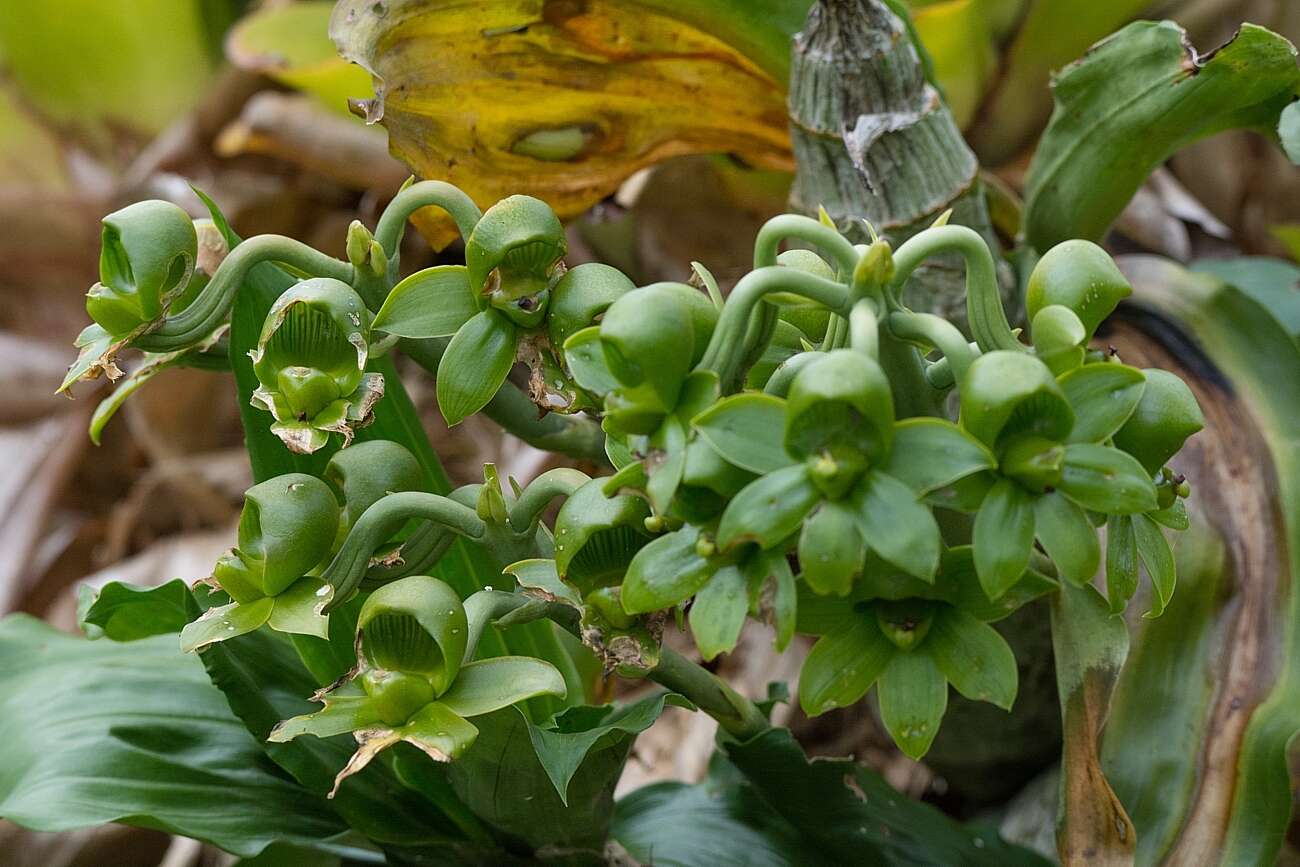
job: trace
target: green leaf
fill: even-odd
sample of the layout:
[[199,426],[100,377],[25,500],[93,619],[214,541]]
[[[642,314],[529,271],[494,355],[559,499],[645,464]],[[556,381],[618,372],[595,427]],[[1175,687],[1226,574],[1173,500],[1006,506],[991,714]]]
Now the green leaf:
[[1111,614],[1118,614],[1138,590],[1138,567],[1137,536],[1133,529],[1133,517],[1129,515],[1114,515],[1106,523],[1106,597],[1109,601]]
[[[1293,337],[1300,340],[1300,267],[1289,261],[1260,256],[1242,256],[1222,259],[1199,259],[1191,267],[1191,271],[1210,274],[1240,290],[1268,310]],[[1290,112],[1300,118],[1300,110]]]
[[667,513],[682,479],[686,461],[687,434],[682,423],[677,417],[670,415],[665,418],[660,426],[648,439],[649,453],[645,462],[648,474],[646,492],[656,513],[661,514]]
[[596,325],[577,331],[564,342],[564,358],[575,381],[584,389],[598,395],[605,395],[620,388],[620,383],[608,368],[600,339],[600,327]]
[[989,601],[996,601],[1018,581],[1028,566],[1035,530],[1033,495],[1009,478],[997,482],[986,496],[976,516],[973,531],[973,545],[974,561],[980,584]]
[[958,824],[932,806],[903,796],[874,772],[851,760],[820,757],[810,761],[787,728],[772,728],[750,741],[725,743],[726,754],[766,803],[801,834],[805,861],[812,864],[865,864],[898,867],[921,865],[969,865],[973,867],[1046,867],[1047,861],[1035,853],[1003,842],[993,830]]
[[809,479],[805,465],[799,464],[771,472],[750,483],[733,498],[722,515],[717,536],[719,545],[725,549],[743,541],[754,541],[765,549],[774,547],[798,530],[803,519],[822,496]]
[[114,641],[132,641],[156,635],[177,633],[201,613],[189,588],[180,578],[158,586],[145,588],[113,581],[96,590],[84,584],[79,588],[78,619],[88,638],[106,637]]
[[721,456],[734,465],[758,474],[765,474],[790,465],[793,461],[784,448],[785,402],[779,398],[759,393],[743,393],[726,397],[695,417],[691,423],[694,430]]
[[699,538],[699,529],[692,525],[687,525],[678,530],[655,539],[638,551],[629,565],[622,585],[621,598],[624,609],[630,614],[647,613],[675,605],[694,595],[708,580],[716,568],[697,553],[696,544]]
[[856,512],[842,501],[824,501],[804,521],[798,544],[798,552],[802,578],[813,591],[820,594],[844,596],[851,590],[854,578],[861,570],[866,548],[859,530]]
[[564,679],[553,665],[540,659],[517,656],[506,656],[481,660],[465,664],[447,691],[439,698],[439,702],[461,717],[474,717],[507,707],[537,696],[551,695],[563,698],[566,692]]
[[1190,525],[1187,509],[1182,499],[1177,499],[1168,508],[1147,513],[1148,517],[1166,527],[1179,531],[1188,529]]
[[256,630],[269,620],[274,606],[274,598],[263,597],[247,604],[233,603],[208,609],[202,616],[185,626],[181,632],[181,649],[186,652],[200,650],[211,644],[240,636]]
[[474,297],[470,289],[465,267],[458,265],[444,265],[427,268],[410,275],[396,284],[390,291],[372,322],[372,330],[409,338],[433,338],[453,335],[478,312]]
[[923,652],[901,652],[894,655],[881,674],[877,689],[882,721],[894,741],[908,757],[917,760],[924,756],[937,733],[947,705],[948,683],[931,656]]
[[1018,671],[1014,654],[1004,638],[995,629],[966,612],[957,609],[944,607],[937,614],[921,649],[930,655],[941,673],[961,695],[972,700],[989,702],[1005,710],[1010,710],[1017,694]]
[[279,632],[313,636],[323,639],[329,639],[328,617],[319,611],[326,601],[323,581],[312,577],[303,577],[274,598],[271,612],[267,622],[270,628]]
[[689,623],[696,645],[705,661],[711,661],[720,653],[731,651],[735,646],[748,611],[749,603],[746,578],[739,566],[731,565],[722,568],[699,590],[689,612]]
[[1141,465],[1135,458],[1117,449],[1090,443],[1071,443],[1066,448],[1063,471],[1058,488],[1064,495],[1085,508],[1106,514],[1131,514],[1156,510],[1157,502],[1154,484]]
[[1150,618],[1158,617],[1163,613],[1174,593],[1176,578],[1174,556],[1169,544],[1159,525],[1145,514],[1132,517],[1137,553],[1153,585],[1154,595],[1151,610],[1143,616]]
[[439,406],[448,425],[453,426],[481,409],[493,396],[504,382],[514,362],[516,347],[515,327],[500,313],[491,308],[474,315],[451,339],[439,365],[436,386]]
[[1274,135],[1281,110],[1293,100],[1300,82],[1295,50],[1285,39],[1261,27],[1245,23],[1229,43],[1203,56],[1189,51],[1186,33],[1173,22],[1135,22],[1102,42],[1057,75],[1054,81],[1055,110],[1035,153],[1026,180],[1024,227],[1029,244],[1041,251],[1071,237],[1099,240],[1150,173],[1179,149],[1203,137],[1228,129],[1251,129]]
[[630,744],[635,736],[651,726],[669,705],[693,709],[693,705],[686,699],[673,693],[658,692],[626,705],[579,706],[567,709],[547,724],[540,726],[528,723],[528,733],[536,754],[561,800],[567,805],[569,785],[574,775],[592,750],[606,746]]
[[838,707],[848,707],[862,698],[879,677],[884,668],[898,651],[876,624],[874,617],[854,611],[850,603],[838,600],[837,605],[844,611],[844,619],[841,624],[821,637],[812,648],[801,669],[799,679],[799,699],[801,707],[808,716],[815,716]]
[[1140,400],[1145,387],[1145,376],[1136,368],[1114,363],[1088,364],[1068,372],[1058,380],[1075,414],[1075,424],[1068,441],[1095,443],[1103,441],[1115,433],[1130,416]]
[[323,708],[312,713],[299,715],[283,721],[274,728],[267,739],[274,743],[286,743],[303,735],[325,738],[350,733],[380,724],[380,713],[374,702],[364,695],[325,696]]
[[1083,510],[1059,493],[1054,492],[1036,498],[1034,502],[1035,535],[1055,565],[1060,577],[1079,585],[1090,582],[1101,565],[1101,552],[1096,529]]
[[851,501],[861,534],[869,547],[883,559],[914,576],[926,581],[932,581],[939,565],[941,540],[938,526],[929,508],[917,500],[917,494],[905,484],[881,471],[871,471],[851,494]]
[[[435,701],[425,706],[415,713],[408,722],[395,730],[402,741],[416,746],[436,761],[456,761],[474,744],[479,732],[477,728],[441,701]],[[361,749],[366,749],[363,742]]]
[[751,588],[757,587],[761,613],[776,630],[775,647],[778,652],[783,652],[793,637],[796,628],[798,608],[798,588],[785,552],[774,552],[761,556],[752,557],[746,560],[743,567]]
[[996,468],[996,459],[986,446],[955,425],[945,420],[930,418],[912,418],[896,423],[892,449],[881,471],[905,483],[919,495],[947,486],[974,473]]
[[158,635],[125,643],[89,642],[59,632],[23,614],[0,621],[0,790],[0,815],[25,827],[52,832],[119,821],[204,840],[241,856],[253,856],[275,841],[345,852],[346,826],[322,800],[279,774],[210,682],[197,658],[180,653],[173,635]]

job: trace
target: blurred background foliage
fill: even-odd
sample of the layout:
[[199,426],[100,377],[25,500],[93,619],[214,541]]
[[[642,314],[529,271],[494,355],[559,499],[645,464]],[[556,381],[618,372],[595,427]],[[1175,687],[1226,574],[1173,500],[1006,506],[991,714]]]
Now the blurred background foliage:
[[[99,394],[87,388],[74,403],[54,395],[82,320],[84,290],[95,280],[100,216],[133,200],[159,196],[203,214],[191,184],[213,195],[243,235],[277,231],[341,256],[347,222],[359,211],[369,223],[410,172],[453,181],[485,206],[511,192],[539,194],[570,220],[570,265],[595,258],[625,269],[638,283],[689,278],[691,261],[704,261],[726,286],[746,270],[753,231],[785,206],[794,168],[785,106],[792,40],[812,0],[491,0],[382,0],[378,3],[264,0],[47,0],[0,7],[0,393],[0,544],[0,613],[22,609],[72,629],[75,584],[196,578],[231,542],[241,494],[250,482],[233,391],[227,378],[191,370],[169,370],[129,403],[95,449],[84,433]],[[1199,141],[1170,158],[1135,195],[1106,239],[1113,252],[1144,254],[1125,263],[1152,310],[1187,317],[1189,298],[1201,298],[1197,335],[1243,398],[1209,419],[1227,432],[1205,447],[1196,466],[1263,472],[1230,451],[1232,410],[1263,412],[1269,387],[1243,341],[1252,333],[1294,345],[1299,328],[1300,176],[1274,145],[1251,133],[1230,132]],[[1244,19],[1300,42],[1300,3],[1273,0],[894,0],[908,11],[937,85],[984,170],[994,225],[1012,242],[1029,158],[1052,112],[1050,76],[1115,29],[1140,18],[1176,19],[1202,52],[1229,39]],[[1156,634],[1179,623],[1202,623],[1199,654],[1173,665],[1157,639],[1135,645],[1135,674],[1116,693],[1115,726],[1143,717],[1152,684],[1223,680],[1213,649],[1270,639],[1237,631],[1236,608],[1274,604],[1278,588],[1235,587],[1214,541],[1179,552],[1186,587],[1166,619],[1140,628]],[[813,753],[857,756],[905,791],[969,815],[1006,798],[1011,791],[980,791],[969,783],[970,745],[934,751],[943,771],[903,759],[873,725],[866,705],[809,721],[778,708]],[[43,836],[0,824],[0,848],[22,864],[218,864],[230,859],[190,841],[121,827]],[[476,417],[449,434],[434,407],[431,381],[412,377],[408,385],[455,483],[472,481],[486,458],[523,481],[555,462]],[[701,717],[672,712],[642,739],[624,791],[653,779],[701,779],[712,747],[712,728]],[[1049,771],[998,812],[1004,830],[1050,849],[1056,781]],[[1171,746],[1111,739],[1101,749],[1116,791],[1139,802],[1134,818],[1172,838],[1176,808],[1142,801],[1143,782],[1122,773],[1133,751]],[[721,662],[727,676],[751,696],[798,671],[797,658],[777,658],[760,635]],[[1046,717],[1020,717],[1041,755],[992,743],[972,766],[1025,763],[1007,778],[1017,785],[1051,762],[1056,743],[1054,703]],[[412,269],[459,256],[438,216],[419,215],[402,264]],[[1134,314],[1109,335],[1131,362],[1183,364],[1141,338],[1151,323]],[[1274,310],[1284,327],[1253,323],[1218,292],[1225,280]],[[1172,742],[1191,750],[1206,695],[1174,698],[1192,734]],[[1230,492],[1212,495],[1207,509],[1269,509]],[[1287,418],[1269,417],[1264,434],[1273,444],[1296,438]],[[523,46],[505,50],[495,37],[533,20]],[[377,39],[383,48],[366,71],[338,54],[364,60]],[[1173,801],[1188,801],[1197,780],[1179,778]],[[1206,318],[1205,310],[1240,317],[1233,328]],[[1223,481],[1190,473],[1202,493]],[[1241,254],[1279,257],[1239,265]],[[1049,666],[1021,681],[1051,680]],[[373,71],[385,98],[374,100]]]

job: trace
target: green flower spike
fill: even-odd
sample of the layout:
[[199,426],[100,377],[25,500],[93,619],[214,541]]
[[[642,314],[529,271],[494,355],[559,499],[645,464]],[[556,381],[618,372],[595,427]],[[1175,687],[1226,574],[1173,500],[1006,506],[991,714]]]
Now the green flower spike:
[[339,507],[329,486],[313,476],[293,472],[270,479],[246,490],[239,526],[237,547],[220,556],[211,579],[235,601],[230,604],[212,608],[182,630],[181,641],[183,651],[200,650],[207,645],[250,632],[265,624],[279,632],[326,636],[327,620],[321,610],[329,598],[329,588],[320,579],[307,575],[328,557],[338,529]]
[[1157,508],[1157,492],[1149,474],[1129,454],[1105,444],[1126,422],[1140,402],[1148,381],[1140,370],[1109,361],[1077,367],[1057,378],[1040,358],[1021,352],[993,351],[974,360],[961,382],[962,426],[996,452],[999,467],[978,479],[983,488],[973,528],[974,556],[979,581],[990,600],[996,600],[1017,582],[1029,564],[1035,539],[1048,554],[1061,577],[1079,585],[1091,580],[1101,564],[1101,551],[1090,512],[1118,516],[1134,515]]
[[269,735],[270,742],[283,743],[305,734],[323,738],[351,732],[359,747],[336,777],[330,798],[346,778],[360,771],[381,751],[400,742],[409,742],[436,761],[449,762],[461,756],[475,741],[479,730],[467,720],[541,695],[565,696],[566,690],[562,676],[549,662],[525,657],[497,657],[469,663],[484,624],[467,615],[467,608],[485,617],[491,606],[465,605],[447,584],[430,576],[410,576],[379,588],[362,604],[357,627],[358,666],[343,680],[312,696],[325,705],[320,711],[282,721]]
[[878,364],[863,353],[845,349],[825,353],[799,370],[785,401],[768,395],[743,394],[729,397],[694,420],[704,440],[734,463],[765,473],[733,498],[721,518],[716,541],[726,550],[744,542],[755,542],[765,550],[783,550],[796,541],[803,578],[815,592],[843,595],[850,591],[868,550],[919,579],[931,581],[940,560],[940,537],[935,518],[920,498],[931,491],[995,465],[990,451],[951,423],[936,419],[911,419],[896,423],[889,384]]
[[253,393],[252,405],[270,412],[275,420],[270,428],[292,452],[310,454],[325,446],[331,433],[342,434],[345,446],[351,442],[355,429],[373,421],[373,407],[385,392],[382,374],[367,372],[370,315],[358,294],[344,282],[328,278],[313,278],[296,284],[277,299],[267,316],[256,348],[249,353],[260,385]]
[[809,717],[858,702],[872,686],[876,686],[882,720],[898,747],[913,760],[925,755],[937,733],[946,709],[949,684],[967,699],[989,702],[1009,711],[1018,691],[1018,670],[1011,648],[990,623],[1057,587],[1050,578],[1030,570],[1001,604],[989,604],[977,586],[971,549],[965,546],[946,551],[934,583],[928,584],[886,568],[872,568],[847,600],[800,593],[797,631],[819,636],[799,675],[799,701]]

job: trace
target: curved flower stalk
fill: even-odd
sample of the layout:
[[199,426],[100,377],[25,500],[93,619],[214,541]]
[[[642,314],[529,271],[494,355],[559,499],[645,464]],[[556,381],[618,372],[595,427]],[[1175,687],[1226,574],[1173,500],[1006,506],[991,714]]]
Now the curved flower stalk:
[[359,296],[347,283],[327,278],[314,278],[294,285],[277,299],[267,316],[256,348],[250,354],[260,386],[252,395],[252,405],[270,412],[275,420],[270,428],[291,451],[309,455],[325,445],[331,433],[342,434],[345,446],[350,443],[356,429],[372,422],[374,406],[384,393],[383,375],[367,372],[370,314]]
[[1033,570],[1026,571],[1012,591],[1015,598],[993,605],[982,594],[975,579],[973,554],[968,545],[947,550],[932,584],[886,568],[871,569],[845,602],[809,594],[800,598],[798,631],[819,636],[800,672],[799,699],[804,712],[812,716],[857,702],[875,685],[882,719],[894,742],[909,758],[920,759],[929,749],[946,710],[949,684],[964,697],[1010,710],[1017,694],[1018,672],[1012,650],[998,632],[989,625],[1029,601],[1056,589],[1055,581]]
[[246,492],[238,530],[238,545],[218,559],[211,580],[234,601],[210,609],[180,632],[182,649],[188,652],[256,630],[264,624],[277,631],[327,637],[327,620],[322,610],[329,596],[329,586],[309,573],[328,557],[338,528],[340,510],[333,491],[320,478],[292,472],[255,485]]
[[359,612],[356,637],[359,664],[345,678],[312,696],[325,706],[319,711],[285,720],[275,727],[268,739],[279,744],[306,734],[324,738],[351,732],[359,747],[336,777],[329,798],[334,796],[345,779],[363,769],[379,752],[401,742],[412,744],[437,762],[450,762],[461,756],[475,741],[479,732],[469,719],[542,695],[564,697],[566,689],[562,675],[550,662],[526,657],[501,657],[472,661],[487,612],[469,602],[464,604],[447,584],[430,576],[410,576],[382,587],[369,596]]

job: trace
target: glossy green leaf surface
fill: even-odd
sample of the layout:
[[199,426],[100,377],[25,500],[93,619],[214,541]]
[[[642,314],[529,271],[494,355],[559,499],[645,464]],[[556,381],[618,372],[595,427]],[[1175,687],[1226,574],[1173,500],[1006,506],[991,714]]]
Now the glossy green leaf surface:
[[946,608],[937,614],[923,647],[943,675],[961,695],[973,700],[990,702],[1009,711],[1018,690],[1018,673],[1015,658],[1009,645],[995,629],[967,613],[955,608]]
[[977,472],[996,467],[996,459],[988,448],[953,424],[944,420],[929,418],[912,418],[896,423],[892,449],[881,469],[885,473],[903,482],[919,494],[928,493]]
[[516,347],[515,326],[494,309],[487,309],[475,315],[458,330],[448,345],[440,364],[436,385],[439,406],[448,424],[453,426],[481,409],[500,388],[514,362]]
[[926,754],[938,730],[947,706],[948,688],[947,681],[929,654],[919,651],[896,653],[882,673],[877,687],[882,721],[895,742],[908,758],[919,759]]
[[414,273],[397,283],[390,291],[371,324],[372,330],[412,338],[426,338],[450,336],[478,312],[474,297],[471,292],[465,267],[447,265],[428,268]]
[[1099,442],[1106,439],[1122,426],[1136,407],[1145,387],[1145,379],[1139,369],[1120,364],[1103,363],[1083,366],[1066,373],[1060,380],[1062,388],[1075,412],[1075,424],[1069,436],[1071,442]]
[[737,466],[759,474],[767,473],[789,465],[794,461],[785,451],[783,441],[785,418],[784,401],[773,396],[756,393],[745,393],[730,396],[711,406],[692,420],[692,427],[724,458]]
[[566,689],[564,679],[553,665],[542,660],[519,656],[488,658],[464,665],[447,691],[438,700],[461,717],[473,717],[492,712],[540,695],[564,696]]
[[1059,493],[1054,492],[1036,498],[1034,502],[1035,535],[1054,564],[1060,577],[1079,585],[1089,582],[1096,575],[1101,563],[1101,552],[1096,530],[1084,510]]
[[913,490],[900,481],[880,471],[870,472],[852,495],[852,504],[860,532],[869,547],[888,562],[925,581],[932,581],[939,564],[941,540],[938,526],[929,508],[919,502]]
[[0,815],[34,829],[58,831],[118,821],[203,839],[239,855],[252,856],[274,841],[345,850],[346,825],[319,799],[278,773],[208,679],[197,659],[181,654],[174,635],[159,635],[125,643],[90,642],[60,633],[28,616],[16,615],[0,624],[0,728],[5,746],[4,774],[0,775]]
[[1058,487],[1063,494],[1085,508],[1108,514],[1129,514],[1154,510],[1157,506],[1155,489],[1151,480],[1136,459],[1116,449],[1089,443],[1073,443],[1067,446],[1063,473]]
[[1054,79],[1055,110],[1037,148],[1026,179],[1024,226],[1029,243],[1041,251],[1067,238],[1100,239],[1149,173],[1182,146],[1226,129],[1253,129],[1274,136],[1280,112],[1294,98],[1300,83],[1295,48],[1283,38],[1261,27],[1245,23],[1232,41],[1204,55],[1189,50],[1186,33],[1173,22],[1142,22],[1132,23],[1062,70]]
[[1004,479],[996,483],[985,498],[976,516],[973,533],[974,560],[980,584],[989,600],[995,601],[1017,581],[1028,566],[1035,530],[1035,519],[1032,495],[1013,481]]
[[723,514],[718,531],[718,543],[726,548],[742,541],[753,541],[765,548],[773,547],[798,530],[801,522],[821,496],[813,484],[804,465],[800,464],[771,472],[749,484],[731,500]]
[[710,661],[721,653],[728,652],[734,648],[744,624],[749,605],[746,577],[737,565],[721,568],[696,595],[688,616],[689,623],[696,645],[705,661]]
[[841,601],[838,606],[843,618],[842,624],[823,635],[812,648],[800,672],[799,687],[799,702],[805,713],[812,716],[840,707],[847,707],[860,699],[876,681],[885,667],[898,651],[894,644],[887,639],[876,624],[874,617],[861,615]]
[[678,603],[688,598],[700,589],[715,570],[696,550],[696,543],[699,537],[698,528],[688,525],[681,529],[653,540],[639,551],[630,564],[624,579],[621,596],[623,607],[629,613],[644,613],[661,609]]
[[79,621],[88,638],[105,637],[114,641],[131,641],[156,635],[177,633],[200,613],[189,587],[179,578],[158,586],[145,588],[113,581],[96,590],[83,585],[79,593]]

